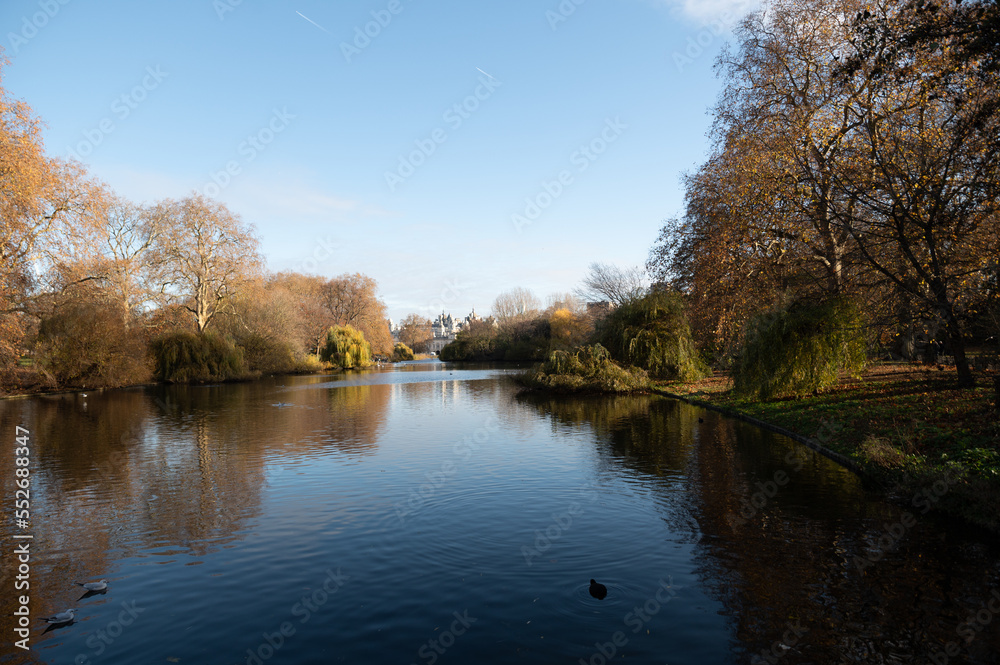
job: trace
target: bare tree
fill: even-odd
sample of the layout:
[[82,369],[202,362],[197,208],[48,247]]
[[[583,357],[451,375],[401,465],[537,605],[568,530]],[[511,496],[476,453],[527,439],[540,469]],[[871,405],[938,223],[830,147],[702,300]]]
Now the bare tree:
[[262,260],[258,253],[259,243],[252,226],[244,224],[238,216],[228,210],[225,205],[213,201],[196,192],[180,201],[166,200],[154,206],[153,213],[163,224],[156,248],[157,258],[163,262],[166,287],[185,309],[194,315],[198,331],[202,333],[217,315],[231,310],[231,301],[247,278],[255,276],[261,268]]
[[615,305],[620,306],[641,298],[647,292],[647,285],[645,271],[639,267],[620,268],[612,264],[595,262],[591,264],[581,286],[575,290],[575,295],[586,302],[609,301]]
[[532,291],[521,286],[502,293],[494,300],[492,311],[494,316],[501,326],[524,321],[534,317],[539,313],[541,303]]

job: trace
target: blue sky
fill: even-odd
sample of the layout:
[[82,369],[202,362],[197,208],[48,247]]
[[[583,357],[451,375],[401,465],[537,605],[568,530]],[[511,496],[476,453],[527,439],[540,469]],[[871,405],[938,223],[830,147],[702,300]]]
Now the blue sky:
[[327,275],[360,271],[376,279],[393,318],[417,313],[488,311],[497,293],[522,285],[542,298],[576,287],[592,261],[642,265],[664,219],[682,211],[681,175],[706,157],[709,109],[720,89],[711,66],[745,0],[563,0],[468,2],[445,0],[296,1],[196,0],[144,3],[109,0],[4,0],[0,9],[7,66],[2,84],[46,121],[45,146],[50,155],[77,156],[119,193],[141,202],[185,195],[195,189],[219,199],[257,228],[269,268]]

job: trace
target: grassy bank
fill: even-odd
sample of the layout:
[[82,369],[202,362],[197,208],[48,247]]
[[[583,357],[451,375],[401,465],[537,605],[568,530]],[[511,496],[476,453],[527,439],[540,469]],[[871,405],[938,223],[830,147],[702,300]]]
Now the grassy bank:
[[1000,533],[1000,411],[996,409],[992,377],[980,376],[974,389],[958,390],[953,369],[904,364],[884,364],[870,367],[859,380],[849,378],[821,393],[801,398],[780,398],[767,401],[742,400],[732,395],[730,378],[719,374],[693,383],[658,383],[661,390],[748,415],[811,438],[823,431],[822,445],[856,464],[863,474],[887,488],[889,494],[919,508],[927,504]]

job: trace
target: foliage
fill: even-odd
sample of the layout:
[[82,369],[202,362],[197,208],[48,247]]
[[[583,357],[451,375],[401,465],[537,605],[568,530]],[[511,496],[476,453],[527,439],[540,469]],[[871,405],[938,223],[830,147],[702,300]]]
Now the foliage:
[[412,349],[420,351],[425,350],[427,342],[432,339],[433,335],[432,330],[432,322],[426,318],[414,313],[406,316],[400,323],[398,336],[401,342],[408,346]]
[[599,326],[598,338],[611,352],[613,357],[624,364],[635,366],[646,370],[652,377],[665,379],[696,380],[708,371],[695,348],[686,318],[683,300],[678,293],[657,290],[640,299],[616,308]]
[[574,312],[567,308],[558,308],[549,315],[550,336],[553,346],[559,346],[565,349],[573,348],[582,345],[592,332],[592,322],[584,315]]
[[257,273],[262,261],[258,252],[259,242],[251,225],[247,225],[224,205],[197,193],[193,193],[183,200],[161,200],[150,212],[157,220],[162,229],[158,236],[154,254],[164,267],[164,280],[176,288],[175,299],[193,315],[198,331],[203,332],[220,313],[231,311],[231,302],[248,277]]
[[41,322],[34,358],[60,385],[86,388],[123,386],[149,380],[151,373],[147,357],[146,338],[140,331],[127,329],[118,312],[98,303],[78,300],[66,303]]
[[818,304],[800,300],[756,317],[746,329],[743,345],[732,369],[734,389],[738,395],[766,400],[781,394],[807,394],[835,384],[841,370],[857,375],[863,368],[866,360],[865,320],[856,305],[843,298],[832,298]]
[[150,353],[155,364],[154,374],[159,380],[181,383],[208,382],[247,378],[251,376],[247,371],[242,351],[226,339],[211,332],[207,333],[174,332],[159,337],[150,344]]
[[528,387],[558,392],[579,392],[616,393],[642,391],[649,389],[649,381],[644,371],[635,368],[629,369],[622,368],[612,360],[609,351],[599,344],[584,346],[574,351],[553,351],[546,362],[537,369],[527,374],[521,378],[522,383]]
[[344,326],[333,326],[328,331],[325,345],[320,354],[321,359],[343,369],[362,368],[371,365],[372,352],[371,345],[366,341],[363,333],[350,325]]
[[414,359],[414,355],[412,349],[405,344],[400,342],[395,345],[392,357],[393,362],[405,361]]
[[457,334],[455,340],[444,347],[439,354],[442,361],[479,361],[502,360],[505,349],[499,343],[499,331],[493,326],[483,321],[475,321]]

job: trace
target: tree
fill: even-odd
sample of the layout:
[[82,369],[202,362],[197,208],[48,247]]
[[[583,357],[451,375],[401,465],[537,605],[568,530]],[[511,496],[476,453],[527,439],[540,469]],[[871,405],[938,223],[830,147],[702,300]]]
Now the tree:
[[614,265],[596,262],[591,264],[580,288],[574,293],[585,302],[594,302],[607,300],[617,307],[640,298],[646,293],[647,285],[644,271],[641,267],[620,268]]
[[540,300],[528,289],[518,287],[499,294],[493,304],[492,313],[502,328],[509,327],[529,320],[537,316],[540,309]]
[[401,342],[413,349],[419,349],[425,346],[428,341],[433,338],[432,323],[429,319],[414,313],[406,316],[400,323],[398,337]]
[[259,242],[252,226],[246,224],[223,204],[215,202],[195,192],[180,201],[163,200],[154,207],[153,214],[164,224],[156,246],[156,252],[164,267],[166,284],[185,309],[193,314],[198,332],[203,332],[220,313],[232,311],[232,300],[248,279],[258,273],[262,260],[258,253]]
[[371,364],[372,350],[370,345],[365,339],[363,333],[350,326],[335,326],[329,329],[325,345],[321,353],[321,359],[344,369],[361,368],[366,367]]
[[970,307],[984,290],[992,266],[1000,252],[1000,128],[1000,70],[985,68],[945,34],[937,45],[900,51],[897,47],[911,28],[906,16],[890,12],[877,17],[885,31],[854,60],[846,75],[856,78],[860,72],[871,71],[866,95],[857,97],[850,110],[859,128],[859,142],[852,168],[841,171],[839,185],[857,201],[856,209],[842,214],[841,221],[859,247],[866,263],[900,292],[943,323],[962,387],[975,384],[965,353],[967,319],[974,314]]
[[414,355],[412,349],[402,342],[395,344],[392,356],[393,362],[400,362],[414,359]]

